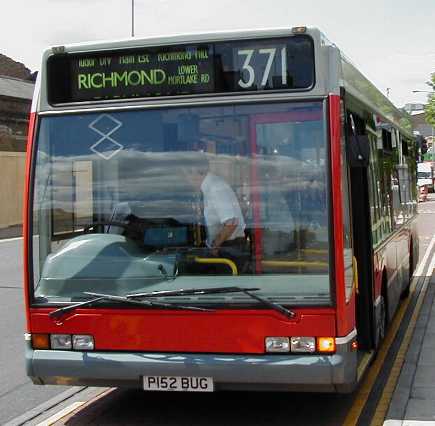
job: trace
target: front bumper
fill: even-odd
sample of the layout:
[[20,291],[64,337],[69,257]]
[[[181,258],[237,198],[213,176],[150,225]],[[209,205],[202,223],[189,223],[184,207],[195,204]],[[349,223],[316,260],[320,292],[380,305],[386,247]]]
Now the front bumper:
[[199,376],[213,377],[216,390],[273,390],[277,391],[350,392],[355,387],[357,379],[357,352],[343,352],[332,355],[253,355],[153,353],[127,352],[90,352],[43,350],[34,350],[27,346],[27,372],[35,384],[85,385],[90,386],[125,386],[135,388],[142,388],[142,376],[147,375],[178,376]]

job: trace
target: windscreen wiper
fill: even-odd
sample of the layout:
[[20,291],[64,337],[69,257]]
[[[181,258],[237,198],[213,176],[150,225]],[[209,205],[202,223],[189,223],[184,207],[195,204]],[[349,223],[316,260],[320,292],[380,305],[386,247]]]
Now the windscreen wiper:
[[140,293],[135,293],[127,294],[126,297],[130,299],[142,298],[159,297],[175,296],[196,295],[215,294],[222,293],[232,293],[248,291],[254,291],[261,290],[258,288],[244,288],[233,286],[228,287],[221,287],[199,288],[182,289],[174,290],[167,290],[150,292]]
[[273,302],[261,296],[251,293],[248,289],[243,291],[246,294],[264,304],[264,305],[269,307],[279,312],[288,318],[295,318],[296,316],[295,312],[292,311],[286,308],[282,305],[275,302]]
[[201,288],[181,289],[177,290],[159,291],[144,293],[137,293],[127,294],[126,298],[134,300],[137,299],[143,299],[156,297],[181,296],[201,295],[227,293],[243,293],[260,302],[264,305],[279,312],[289,318],[293,318],[297,315],[294,312],[275,302],[273,302],[261,296],[250,292],[261,290],[258,288],[245,288],[233,286],[234,287],[221,287]]
[[207,312],[212,312],[215,310],[193,306],[188,306],[171,303],[145,300],[136,300],[126,297],[107,294],[102,294],[90,292],[84,292],[85,295],[95,296],[94,298],[86,301],[80,302],[60,308],[49,313],[49,316],[53,318],[60,318],[66,313],[70,312],[78,308],[91,305],[99,302],[105,300],[113,301],[150,307],[155,307],[177,309]]

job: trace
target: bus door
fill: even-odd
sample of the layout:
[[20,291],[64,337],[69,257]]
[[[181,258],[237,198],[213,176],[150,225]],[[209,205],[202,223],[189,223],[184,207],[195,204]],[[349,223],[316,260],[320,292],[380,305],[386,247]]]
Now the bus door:
[[250,169],[251,189],[251,247],[255,257],[255,273],[328,273],[328,220],[326,194],[326,155],[324,139],[325,128],[322,111],[318,108],[311,110],[307,108],[299,111],[256,115],[250,118],[250,146],[252,157]]
[[374,347],[373,324],[373,259],[372,236],[370,203],[369,184],[369,166],[370,150],[369,139],[366,129],[365,121],[356,114],[348,113],[346,119],[346,138],[348,161],[350,168],[350,201],[352,213],[352,226],[354,254],[358,268],[358,288],[356,302],[356,319],[359,349],[370,350]]

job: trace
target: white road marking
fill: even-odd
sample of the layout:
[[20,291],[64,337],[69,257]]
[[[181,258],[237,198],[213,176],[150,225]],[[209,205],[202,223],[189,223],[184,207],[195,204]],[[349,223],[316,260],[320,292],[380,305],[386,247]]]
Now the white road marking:
[[435,244],[435,235],[434,235],[426,251],[422,260],[417,269],[414,273],[414,276],[421,276],[422,274],[427,261],[431,253],[432,249]]
[[390,420],[392,419],[384,421],[383,426],[435,426],[435,421],[431,421],[413,420]]
[[81,406],[86,403],[83,401],[79,401],[74,403],[42,422],[37,424],[37,426],[50,426],[52,425],[56,422],[72,412]]
[[432,260],[430,264],[428,270],[427,268],[426,276],[432,276],[433,271],[435,268],[435,253],[432,257]]

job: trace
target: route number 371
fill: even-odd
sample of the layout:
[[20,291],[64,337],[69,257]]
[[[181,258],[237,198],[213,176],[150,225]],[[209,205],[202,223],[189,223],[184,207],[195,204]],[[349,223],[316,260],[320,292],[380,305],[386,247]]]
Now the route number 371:
[[[252,59],[254,54],[267,55],[267,61],[260,83],[261,87],[265,87],[268,81],[273,62],[276,60],[277,52],[278,49],[274,48],[264,48],[262,49],[246,49],[238,51],[238,55],[245,58],[242,67],[242,71],[246,71],[244,77],[247,77],[247,81],[243,78],[239,79],[238,84],[242,88],[246,89],[251,87],[256,79],[255,70],[252,64]],[[281,56],[281,81],[283,85],[287,85],[287,60],[286,47],[283,47],[278,54]]]

